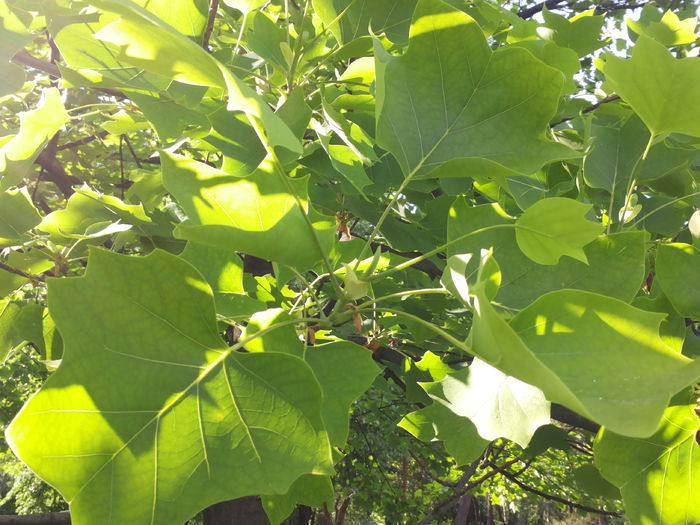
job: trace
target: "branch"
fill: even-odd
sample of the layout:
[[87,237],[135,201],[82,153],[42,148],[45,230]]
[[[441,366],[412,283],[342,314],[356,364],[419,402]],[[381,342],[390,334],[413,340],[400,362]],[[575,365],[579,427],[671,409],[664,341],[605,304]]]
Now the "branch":
[[16,268],[10,266],[1,262],[0,263],[0,269],[4,270],[8,272],[28,279],[33,282],[43,282],[44,278],[38,275],[30,274]]
[[40,514],[28,515],[0,515],[0,525],[70,525],[71,523],[70,513],[66,510],[61,512]]
[[209,51],[209,44],[211,36],[213,32],[215,22],[215,18],[218,10],[219,4],[219,0],[211,0],[208,19],[203,35],[202,46],[204,50]]
[[60,145],[55,149],[58,151],[75,148],[106,137],[110,133],[106,130],[93,135],[86,137],[82,139]]
[[68,175],[63,166],[56,157],[58,137],[60,136],[58,132],[49,142],[47,146],[38,156],[35,162],[41,166],[46,172],[46,180],[53,182],[57,185],[67,199],[74,193],[73,184],[80,184],[81,182],[79,178]]
[[488,473],[482,476],[473,482],[466,485],[447,498],[435,506],[433,512],[423,518],[417,525],[429,525],[441,515],[452,507],[460,500],[463,495],[492,477],[496,476],[513,464],[521,460],[521,458],[516,458],[507,462]]
[[564,498],[543,492],[533,487],[527,485],[521,481],[514,475],[507,471],[502,471],[501,474],[524,490],[549,500],[555,501],[577,509],[592,513],[613,516],[621,516],[621,513],[605,511],[600,509],[590,507],[573,502]]
[[549,9],[553,9],[558,7],[564,0],[549,0],[537,4],[529,8],[524,9],[519,12],[518,16],[523,19],[527,19],[542,11],[545,6]]
[[[618,95],[612,95],[602,99],[596,103],[589,106],[581,110],[581,114],[586,114],[595,110],[607,103],[613,102],[621,99]],[[567,117],[557,122],[550,124],[550,128],[554,128],[558,125],[571,120],[577,117]]]

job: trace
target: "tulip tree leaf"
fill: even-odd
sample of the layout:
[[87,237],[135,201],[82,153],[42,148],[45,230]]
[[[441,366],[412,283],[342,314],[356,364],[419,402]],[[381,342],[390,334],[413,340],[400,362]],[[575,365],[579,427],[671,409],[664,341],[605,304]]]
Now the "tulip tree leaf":
[[9,190],[0,193],[0,246],[6,242],[19,239],[25,233],[38,225],[41,221],[41,217],[32,203],[26,188]]
[[240,354],[227,347],[217,333],[212,292],[199,273],[183,260],[159,250],[144,258],[122,256],[99,250],[92,251],[86,276],[49,282],[49,308],[66,344],[62,364],[13,421],[6,434],[13,451],[41,477],[56,486],[70,504],[73,523],[78,525],[92,523],[150,523],[156,525],[181,523],[212,503],[253,494],[285,492],[302,473],[332,474],[330,448],[321,417],[322,394],[310,368],[299,358],[279,353]]
[[544,20],[544,27],[538,28],[537,33],[544,39],[553,41],[561,47],[573,49],[581,58],[604,46],[605,42],[600,39],[602,28],[605,21],[605,16],[594,16],[595,8],[578,14],[569,19],[550,11],[545,5],[542,12]]
[[695,468],[700,462],[700,447],[695,439],[700,429],[700,421],[695,413],[696,397],[692,391],[685,391],[678,394],[665,412],[660,426],[652,436],[645,439],[634,439],[618,435],[607,429],[601,431],[594,446],[595,461],[603,476],[621,490],[627,516],[633,525],[690,525],[700,521],[700,508],[697,504],[697,495],[700,491],[700,469]]
[[[310,230],[293,195],[289,194],[285,184],[269,165],[264,164],[253,174],[245,178],[228,175],[207,165],[176,155],[162,154],[163,183],[183,208],[189,219],[176,228],[176,235],[199,243],[228,248],[303,269],[313,267],[322,257],[313,235],[318,237],[322,249],[328,253],[335,239],[335,225],[333,219],[322,217],[314,218],[314,233]],[[290,179],[307,211],[306,179]]]
[[546,162],[576,156],[571,150],[546,138],[549,121],[556,111],[563,80],[562,74],[541,62],[524,49],[510,48],[491,51],[484,35],[475,21],[466,14],[439,0],[420,0],[415,11],[408,50],[402,57],[391,57],[379,46],[376,51],[377,69],[377,142],[397,159],[405,175],[425,175],[446,162],[464,158],[485,159],[523,173],[533,173]]
[[557,264],[561,256],[566,255],[587,264],[587,260],[583,247],[591,242],[605,229],[601,224],[586,220],[584,216],[592,206],[559,196],[540,200],[528,208],[516,222],[516,240],[522,252],[535,262],[545,265],[553,265]]
[[659,327],[664,315],[640,310],[618,300],[592,293],[576,290],[560,290],[546,294],[519,313],[508,323],[496,313],[486,296],[483,276],[474,287],[474,318],[471,338],[473,353],[506,373],[541,389],[550,401],[560,403],[620,434],[638,437],[648,436],[654,432],[672,395],[700,377],[700,360],[693,361],[682,356],[667,346],[659,336]]
[[605,73],[606,84],[631,106],[655,136],[664,133],[676,132],[700,137],[700,106],[694,102],[700,97],[700,62],[694,58],[675,59],[662,44],[642,35],[634,46],[631,59],[618,58],[609,54],[604,56],[604,62],[598,61],[595,65]]
[[0,303],[0,364],[14,350],[21,347],[30,342],[35,343],[38,347],[43,343],[42,324],[42,317],[43,307],[33,303],[24,304],[3,300]]
[[[502,228],[471,235],[457,242],[448,249],[448,254],[479,254],[481,249],[493,248],[495,258],[499,263],[503,281],[495,296],[496,303],[513,308],[523,308],[545,293],[562,288],[579,289],[598,293],[629,302],[637,295],[645,275],[646,234],[642,232],[624,232],[599,237],[583,248],[588,264],[569,257],[562,257],[556,265],[540,265],[524,255],[518,246],[513,229]],[[514,223],[497,205],[468,206],[462,198],[455,200],[448,222],[448,241],[484,228]],[[473,285],[479,263],[478,257],[472,257],[463,270],[468,282]],[[492,293],[487,288],[487,297],[492,298]]]
[[550,405],[540,389],[508,376],[481,360],[475,359],[469,367],[449,374],[441,381],[421,384],[433,401],[444,405],[457,415],[469,418],[475,425],[481,437],[489,441],[503,437],[511,440],[525,448],[538,427],[550,423]]
[[284,495],[262,496],[263,507],[272,525],[278,525],[288,517],[297,505],[305,505],[321,509],[325,503],[330,505],[333,501],[334,491],[331,477],[308,474],[302,476],[295,481],[288,492]]
[[[376,34],[386,31],[389,38],[394,41],[402,43],[406,41],[411,15],[416,5],[416,0],[358,0],[351,2],[344,0],[313,0],[314,9],[323,22],[328,26],[338,41],[342,43],[347,43],[360,37],[368,35],[370,31]],[[345,14],[336,21],[341,13]]]
[[363,394],[371,385],[380,370],[372,358],[371,352],[365,348],[350,342],[338,341],[306,348],[305,359],[316,375],[325,394],[323,404],[322,414],[331,445],[339,447],[344,446],[347,440],[349,429],[348,415],[351,403]]
[[20,129],[18,134],[0,148],[0,190],[8,188],[17,184],[32,166],[33,162],[50,140],[63,126],[69,117],[62,102],[60,92],[55,88],[50,88],[44,91],[41,103],[37,109],[20,114]]
[[268,0],[223,0],[223,3],[230,7],[238,10],[245,14],[249,13],[255,10],[260,8],[266,4]]
[[214,295],[217,313],[226,317],[246,317],[266,308],[265,304],[246,295],[243,286],[243,263],[240,257],[233,252],[216,247],[189,242],[180,257],[188,262],[200,272],[212,289]]
[[698,293],[700,286],[700,251],[691,245],[680,243],[662,244],[658,248],[656,260],[656,277],[662,289],[674,307],[682,316],[700,320],[700,297]]
[[626,19],[627,25],[630,29],[639,35],[644,35],[654,39],[666,47],[694,43],[697,39],[696,29],[698,17],[691,17],[681,20],[677,14],[670,10],[666,11],[662,17],[657,7],[652,4],[647,4],[642,10],[639,20],[634,20],[630,18]]
[[92,4],[111,12],[118,13],[121,17],[118,21],[102,28],[94,37],[100,40],[106,41],[120,47],[120,59],[144,69],[184,83],[226,89],[228,96],[228,110],[241,111],[263,123],[270,146],[280,146],[296,153],[301,154],[301,143],[287,126],[252,89],[201,47],[149,12],[133,4],[109,0],[92,0]]
[[454,458],[458,465],[466,465],[478,458],[488,444],[488,441],[480,437],[475,425],[470,419],[460,416],[441,403],[435,402],[426,407],[408,414],[397,425],[407,431],[422,441],[429,442],[436,440],[443,440],[446,449]]

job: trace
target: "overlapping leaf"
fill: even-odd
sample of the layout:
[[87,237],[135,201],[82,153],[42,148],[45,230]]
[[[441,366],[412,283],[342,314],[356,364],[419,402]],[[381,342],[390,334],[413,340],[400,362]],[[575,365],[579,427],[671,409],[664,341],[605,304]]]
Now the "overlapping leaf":
[[605,428],[598,437],[594,449],[596,464],[605,478],[621,489],[627,515],[633,525],[691,525],[700,521],[700,508],[697,504],[697,495],[700,491],[700,471],[696,468],[700,460],[700,447],[696,441],[696,436],[700,430],[700,421],[694,410],[696,406],[696,395],[691,391],[683,391],[676,396],[664,415],[661,425],[653,435],[645,439],[633,439],[617,435]]
[[445,162],[457,159],[485,159],[524,173],[534,172],[546,162],[576,156],[569,148],[553,142],[546,137],[549,122],[556,110],[563,80],[561,73],[543,64],[524,49],[510,48],[492,52],[480,28],[471,17],[439,0],[419,0],[413,19],[407,53],[399,58],[391,57],[377,43],[377,142],[397,159],[406,175],[426,175]]
[[226,347],[217,333],[211,289],[189,264],[160,250],[145,258],[126,257],[95,250],[91,255],[88,272],[83,278],[55,280],[49,284],[49,306],[67,345],[61,367],[21,411],[6,433],[14,452],[43,478],[56,486],[71,505],[72,522],[78,525],[98,523],[169,524],[185,521],[199,510],[215,502],[251,494],[286,492],[294,481],[303,473],[332,474],[329,442],[321,418],[322,392],[310,368],[300,358],[280,353],[239,354]]
[[[254,174],[245,178],[229,175],[204,164],[180,156],[163,154],[162,158],[163,176],[165,185],[183,208],[189,219],[175,230],[179,237],[250,254],[304,269],[314,266],[323,257],[314,237],[318,238],[322,249],[329,252],[333,242],[335,228],[333,222],[324,217],[318,217],[312,233],[302,214],[309,209],[301,210],[283,182],[269,165],[264,165]],[[306,180],[289,180],[301,197],[303,205],[308,206],[306,194]]]

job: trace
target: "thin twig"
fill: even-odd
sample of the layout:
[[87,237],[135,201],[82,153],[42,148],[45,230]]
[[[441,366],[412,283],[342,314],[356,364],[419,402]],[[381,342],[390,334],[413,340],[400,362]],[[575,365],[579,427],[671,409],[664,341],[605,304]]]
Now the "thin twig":
[[0,269],[4,270],[8,272],[28,279],[33,282],[43,282],[44,278],[41,276],[27,273],[23,271],[8,265],[4,263],[0,262]]
[[122,135],[131,155],[133,158],[136,164],[139,169],[143,167],[140,160],[136,154],[128,137],[125,133],[124,135]]
[[[581,114],[586,114],[595,110],[605,104],[619,100],[621,98],[617,95],[612,95],[602,99],[596,103],[589,106],[581,110]],[[556,127],[558,125],[571,120],[577,117],[577,115],[573,117],[568,117],[554,123],[550,124],[550,128]]]
[[209,51],[209,44],[213,31],[215,23],[215,20],[219,5],[219,0],[211,0],[208,19],[203,35],[202,46],[206,51]]
[[106,130],[93,135],[74,141],[63,144],[57,147],[57,151],[75,148],[106,137],[110,133]]
[[507,471],[503,471],[499,473],[526,491],[552,501],[555,501],[567,505],[567,506],[588,512],[593,513],[612,516],[621,516],[621,513],[607,511],[582,505],[558,496],[548,494],[526,484],[521,481],[513,474]]

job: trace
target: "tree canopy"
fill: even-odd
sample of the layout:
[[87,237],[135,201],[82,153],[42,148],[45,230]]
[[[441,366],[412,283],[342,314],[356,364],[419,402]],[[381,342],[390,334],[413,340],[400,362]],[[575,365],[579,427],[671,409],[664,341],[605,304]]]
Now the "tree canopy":
[[[339,525],[354,511],[356,523],[467,523],[476,497],[483,497],[490,524],[498,502],[503,522],[528,512],[524,495],[573,511],[639,524],[690,525],[700,522],[700,420],[698,416],[700,349],[700,72],[696,3],[673,0],[642,5],[594,1],[525,3],[485,0],[0,0],[0,368],[4,441],[0,441],[0,510],[19,513],[69,507],[72,524],[181,525],[217,503],[256,496],[272,524],[311,515]],[[54,487],[34,490],[44,501],[27,503],[26,485],[41,487],[39,479]]]

